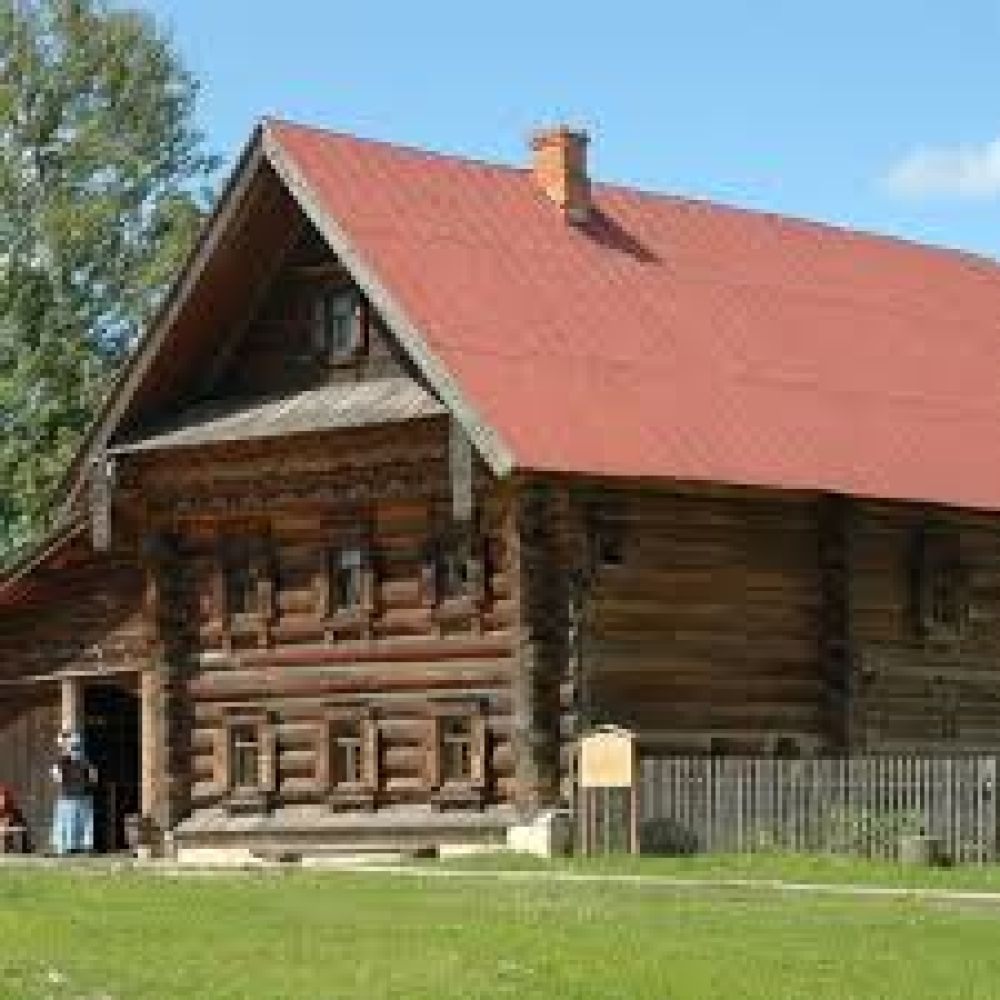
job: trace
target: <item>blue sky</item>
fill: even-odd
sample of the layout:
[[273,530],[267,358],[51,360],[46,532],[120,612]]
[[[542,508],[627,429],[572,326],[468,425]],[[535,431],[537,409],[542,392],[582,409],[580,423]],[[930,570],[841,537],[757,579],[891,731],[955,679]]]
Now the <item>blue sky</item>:
[[1000,0],[689,0],[685,2],[510,0],[453,2],[378,0],[143,0],[169,26],[188,65],[204,82],[201,119],[214,149],[232,158],[259,115],[274,114],[368,136],[513,163],[525,161],[525,135],[537,125],[565,120],[592,130],[594,176],[658,190],[701,196],[969,249],[1000,258]]

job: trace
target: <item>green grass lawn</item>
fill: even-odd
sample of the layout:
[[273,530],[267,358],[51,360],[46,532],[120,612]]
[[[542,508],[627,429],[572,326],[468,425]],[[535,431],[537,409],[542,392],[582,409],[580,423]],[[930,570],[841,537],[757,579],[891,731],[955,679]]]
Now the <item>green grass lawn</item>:
[[0,868],[0,996],[5,1000],[77,1000],[159,998],[331,1000],[335,998],[629,998],[739,998],[823,1000],[1000,997],[1000,907],[924,901],[790,896],[759,890],[682,890],[595,883],[499,882],[488,877],[446,878],[308,872],[169,876],[137,872],[79,872]]

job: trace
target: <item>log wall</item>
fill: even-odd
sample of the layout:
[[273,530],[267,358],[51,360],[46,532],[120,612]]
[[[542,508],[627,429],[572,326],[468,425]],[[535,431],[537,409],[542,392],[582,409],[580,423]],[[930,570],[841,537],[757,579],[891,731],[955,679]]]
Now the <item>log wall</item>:
[[[334,434],[309,442],[204,450],[184,461],[146,457],[133,467],[127,486],[135,502],[145,504],[155,556],[151,570],[155,627],[162,639],[164,686],[169,695],[168,801],[171,818],[225,802],[227,790],[217,765],[227,717],[236,712],[265,712],[275,740],[275,803],[321,803],[329,791],[322,786],[321,735],[330,707],[354,706],[375,713],[379,739],[378,804],[387,806],[429,802],[427,732],[435,707],[450,703],[481,708],[487,722],[484,805],[517,799],[512,729],[516,566],[509,557],[507,500],[480,469],[475,484],[477,517],[472,546],[478,568],[466,595],[450,599],[437,592],[430,552],[452,518],[446,423],[429,421],[411,427]],[[347,539],[366,550],[362,605],[346,614],[329,607],[328,555]],[[253,609],[229,614],[222,575],[226,545],[235,540],[249,542],[256,574]]]
[[[577,494],[578,519],[590,523],[590,576],[583,601],[583,643],[580,673],[582,712],[589,722],[612,722],[636,728],[645,747],[682,752],[761,753],[787,746],[806,751],[825,741],[819,643],[822,594],[815,501],[749,494],[730,497],[699,494],[607,490]],[[602,532],[619,536],[607,543],[621,550],[606,562],[600,552]]]
[[[1000,749],[1000,523],[990,515],[926,509],[916,506],[866,503],[857,505],[851,529],[851,620],[854,670],[851,724],[854,746],[874,750],[962,751]],[[929,527],[956,546],[961,576],[954,584],[965,592],[957,597],[964,608],[964,620],[957,631],[934,632],[921,621],[919,552],[921,536]]]

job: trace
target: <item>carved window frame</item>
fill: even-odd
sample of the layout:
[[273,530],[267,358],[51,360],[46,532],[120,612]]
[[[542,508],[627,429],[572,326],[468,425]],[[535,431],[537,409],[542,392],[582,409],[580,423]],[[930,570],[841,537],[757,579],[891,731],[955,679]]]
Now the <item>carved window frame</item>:
[[[249,525],[227,525],[217,538],[216,551],[215,596],[225,644],[231,650],[233,637],[256,634],[260,646],[268,645],[276,615],[274,579],[275,571],[272,543],[267,526],[255,522]],[[229,575],[234,559],[245,560],[248,579],[247,592],[249,598],[247,610],[234,610],[231,596]]]
[[[254,705],[224,706],[221,722],[214,734],[213,766],[215,787],[227,810],[232,813],[259,813],[268,811],[273,805],[278,792],[278,744],[276,719],[270,711]],[[242,729],[254,729],[257,740],[258,782],[253,786],[236,786],[233,777],[233,748],[237,732]]]
[[[374,707],[362,705],[333,705],[325,707],[317,734],[316,757],[316,784],[320,795],[335,809],[362,809],[371,810],[377,807],[382,782],[381,737],[378,713]],[[338,742],[344,733],[357,730],[360,746],[360,780],[353,780],[339,773]]]
[[[421,599],[424,606],[434,609],[435,618],[444,619],[455,616],[473,615],[482,610],[487,594],[486,544],[479,527],[478,517],[468,521],[435,521],[425,544],[421,570]],[[458,586],[452,586],[451,576],[456,570],[456,563],[461,565],[462,578]]]
[[[370,509],[359,509],[350,516],[344,515],[324,525],[326,540],[321,561],[320,600],[320,611],[328,641],[332,641],[339,630],[359,630],[364,638],[371,638],[376,607],[377,572],[373,538],[373,519]],[[359,580],[360,600],[356,605],[339,606],[336,597],[336,581],[337,563],[342,553],[356,550],[359,560]]]
[[[488,720],[485,703],[477,700],[435,702],[428,704],[425,710],[425,789],[433,806],[440,808],[451,806],[469,806],[482,807],[485,803],[489,781],[489,760],[490,744]],[[470,774],[467,780],[448,780],[443,765],[446,724],[450,719],[459,719],[468,724],[471,740]]]
[[[281,608],[284,596],[288,591],[309,592],[312,602],[306,612],[298,612],[320,617],[322,605],[318,582],[323,574],[321,564],[323,556],[312,543],[300,540],[276,539],[273,545],[273,583],[275,610],[275,617],[280,618],[291,614]],[[290,579],[300,583],[304,580],[308,582],[308,586],[288,587]]]
[[[310,322],[312,342],[316,353],[333,366],[353,363],[366,354],[368,346],[370,319],[370,308],[365,298],[355,286],[325,283],[315,288],[312,297]],[[331,327],[331,317],[334,312],[349,321],[350,329],[348,341],[343,346],[333,342]]]

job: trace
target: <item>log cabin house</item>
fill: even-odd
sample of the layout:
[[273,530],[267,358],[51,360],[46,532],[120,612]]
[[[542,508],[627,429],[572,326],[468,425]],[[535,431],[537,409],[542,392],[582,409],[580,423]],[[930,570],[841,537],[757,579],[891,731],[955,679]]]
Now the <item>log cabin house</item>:
[[1000,268],[971,256],[796,220],[589,181],[586,135],[560,127],[534,135],[530,169],[489,165],[268,120],[255,131],[182,274],[119,378],[66,477],[55,530],[0,580],[0,781],[16,788],[38,846],[44,843],[51,791],[45,774],[59,726],[82,727],[103,779],[99,807],[103,846],[121,847],[123,816],[136,812],[178,852],[492,842],[517,820],[574,798],[574,738],[591,722],[629,725],[646,748],[701,754],[793,754],[1000,748]]

